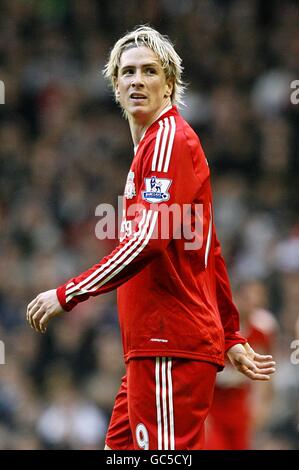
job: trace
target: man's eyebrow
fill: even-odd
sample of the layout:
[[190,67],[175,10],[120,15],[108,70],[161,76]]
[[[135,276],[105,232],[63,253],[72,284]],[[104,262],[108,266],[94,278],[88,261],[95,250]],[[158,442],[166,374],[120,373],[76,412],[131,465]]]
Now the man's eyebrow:
[[141,65],[144,67],[154,66],[158,66],[160,64],[157,62],[150,62],[152,63],[148,63]]
[[[157,62],[153,62],[149,63],[141,64],[142,67],[154,67],[159,65],[159,63]],[[121,65],[120,69],[133,68],[137,66],[135,65],[126,64],[122,66]]]

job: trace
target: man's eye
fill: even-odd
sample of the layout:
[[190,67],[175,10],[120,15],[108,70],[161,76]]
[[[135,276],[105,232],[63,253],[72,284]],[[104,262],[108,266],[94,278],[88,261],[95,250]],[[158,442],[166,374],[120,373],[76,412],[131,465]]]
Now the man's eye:
[[133,69],[127,69],[123,71],[123,75],[129,75],[133,74]]
[[153,68],[148,68],[147,71],[147,73],[152,74],[156,74],[156,70]]

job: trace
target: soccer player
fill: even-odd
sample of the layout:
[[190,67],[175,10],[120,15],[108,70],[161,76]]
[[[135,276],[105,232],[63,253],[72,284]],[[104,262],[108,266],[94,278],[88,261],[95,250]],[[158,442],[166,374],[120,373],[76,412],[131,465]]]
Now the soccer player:
[[[181,116],[175,104],[181,103],[183,89],[181,60],[169,39],[150,27],[141,26],[118,40],[113,48],[104,72],[112,84],[116,99],[128,120],[135,149],[124,193],[125,212],[119,246],[110,254],[86,271],[57,288],[40,294],[27,307],[27,318],[32,327],[44,333],[50,319],[71,309],[89,298],[118,288],[118,306],[126,372],[117,396],[106,440],[106,449],[120,450],[133,449],[202,449],[204,442],[204,422],[211,404],[216,374],[224,365],[225,352],[238,370],[253,380],[267,380],[274,371],[272,356],[256,354],[239,332],[238,313],[233,303],[227,273],[214,227],[209,168],[198,137]],[[160,191],[155,190],[153,181],[160,181]],[[191,228],[194,240],[190,242]]]

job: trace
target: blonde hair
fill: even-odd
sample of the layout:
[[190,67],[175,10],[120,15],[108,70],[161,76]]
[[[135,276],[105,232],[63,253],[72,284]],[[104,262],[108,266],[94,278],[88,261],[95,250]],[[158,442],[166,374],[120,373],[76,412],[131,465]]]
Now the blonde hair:
[[173,88],[171,96],[171,103],[179,106],[183,104],[182,97],[184,92],[185,86],[182,80],[182,76],[183,68],[181,64],[182,60],[175,50],[173,45],[168,38],[149,26],[141,25],[121,38],[116,42],[110,54],[109,59],[102,74],[111,82],[114,92],[122,53],[127,49],[134,47],[146,46],[156,53],[159,58],[167,80],[172,80],[173,84]]

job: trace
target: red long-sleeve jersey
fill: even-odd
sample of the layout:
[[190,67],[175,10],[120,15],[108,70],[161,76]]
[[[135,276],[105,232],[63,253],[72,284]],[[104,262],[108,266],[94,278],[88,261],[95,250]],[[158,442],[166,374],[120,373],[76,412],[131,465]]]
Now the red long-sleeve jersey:
[[108,291],[118,288],[118,308],[125,360],[137,357],[160,356],[177,357],[208,361],[224,366],[224,352],[236,343],[246,343],[245,339],[239,334],[239,315],[233,303],[227,272],[213,222],[212,198],[209,168],[198,137],[182,117],[174,106],[159,117],[147,130],[139,144],[129,172],[124,194],[124,207],[120,243],[115,250],[87,271],[72,279],[57,289],[58,298],[63,308],[69,311],[79,302]]

